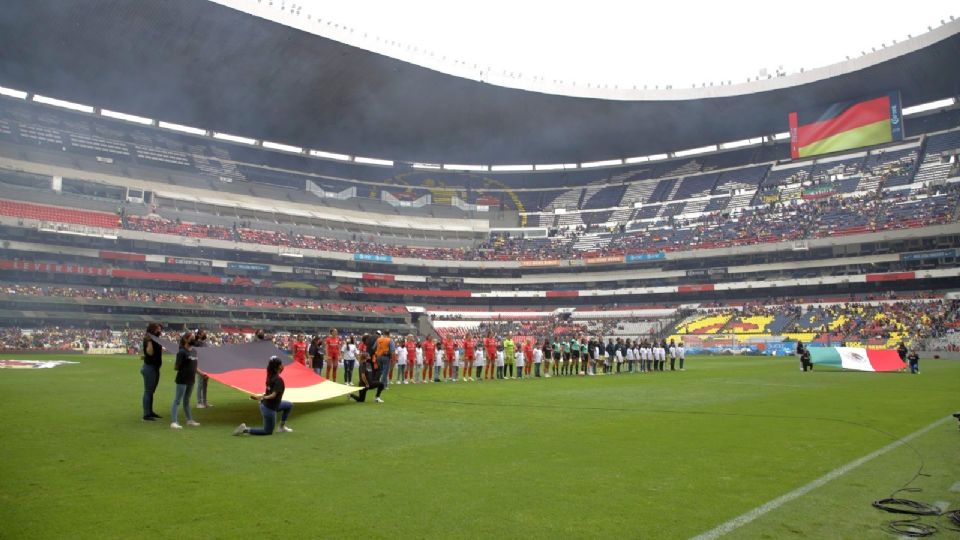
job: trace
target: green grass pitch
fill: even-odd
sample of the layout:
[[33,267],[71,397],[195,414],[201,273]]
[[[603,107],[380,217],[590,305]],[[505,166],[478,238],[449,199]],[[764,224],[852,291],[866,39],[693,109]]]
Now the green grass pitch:
[[[202,427],[173,431],[168,426],[174,372],[165,361],[155,409],[166,418],[153,424],[141,421],[139,360],[129,357],[17,356],[22,359],[55,358],[78,360],[79,364],[40,370],[0,369],[0,538],[227,538],[252,536],[318,538],[688,538],[708,530],[960,410],[960,362],[923,360],[921,375],[856,373],[823,369],[802,374],[795,360],[760,358],[690,358],[687,372],[493,382],[395,386],[384,393],[385,404],[333,401],[296,405],[289,423],[296,432],[265,437],[233,437],[230,432],[240,422],[259,426],[259,410],[245,395],[210,381],[211,409],[193,411]],[[960,494],[949,490],[960,478],[960,432],[952,418],[908,443],[882,455],[730,533],[728,538],[889,538],[882,525],[894,517],[869,506],[909,481],[922,464],[924,473],[911,484],[923,490],[905,497],[960,507]]]

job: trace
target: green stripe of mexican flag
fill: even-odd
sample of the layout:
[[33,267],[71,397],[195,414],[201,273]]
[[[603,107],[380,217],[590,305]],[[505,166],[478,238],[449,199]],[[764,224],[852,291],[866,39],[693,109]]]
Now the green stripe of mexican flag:
[[906,364],[900,359],[896,350],[888,349],[872,349],[841,347],[810,347],[811,360],[813,364],[832,366],[851,370],[880,372],[895,371],[905,368]]

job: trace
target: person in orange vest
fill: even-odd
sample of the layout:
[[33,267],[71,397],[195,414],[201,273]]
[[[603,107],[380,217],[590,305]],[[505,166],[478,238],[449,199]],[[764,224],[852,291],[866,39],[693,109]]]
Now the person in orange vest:
[[378,331],[378,337],[375,342],[374,349],[375,358],[380,370],[381,381],[385,390],[389,385],[389,376],[392,365],[391,363],[394,358],[394,344],[389,331]]

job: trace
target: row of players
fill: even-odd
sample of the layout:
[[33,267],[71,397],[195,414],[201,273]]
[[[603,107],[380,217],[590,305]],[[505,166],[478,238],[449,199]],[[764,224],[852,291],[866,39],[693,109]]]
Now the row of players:
[[684,368],[686,350],[682,342],[608,337],[605,344],[601,336],[577,336],[552,342],[548,338],[537,342],[532,338],[516,341],[511,333],[501,340],[489,332],[483,339],[476,339],[468,332],[461,341],[448,335],[435,342],[430,335],[420,340],[411,335],[381,341],[389,350],[374,352],[381,331],[376,336],[367,334],[358,339],[353,336],[342,339],[334,328],[327,336],[316,335],[308,344],[301,334],[289,346],[295,361],[312,368],[319,374],[329,379],[336,380],[338,366],[344,366],[344,382],[351,385],[355,364],[370,356],[390,358],[390,365],[382,375],[385,386],[391,381],[404,384],[448,380],[476,381],[486,379],[509,379],[527,377],[606,374],[610,373],[664,371],[668,357],[671,371]]

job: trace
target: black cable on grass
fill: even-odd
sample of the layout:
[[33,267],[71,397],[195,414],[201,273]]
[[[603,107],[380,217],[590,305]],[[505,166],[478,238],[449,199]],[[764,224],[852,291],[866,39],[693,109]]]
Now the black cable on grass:
[[900,536],[913,537],[926,537],[934,534],[939,531],[936,526],[921,523],[919,517],[910,519],[890,521],[885,528],[889,532]]
[[878,500],[873,502],[872,506],[876,508],[890,513],[905,514],[920,516],[939,516],[941,513],[940,509],[932,505],[925,503],[908,499],[890,497]]
[[944,515],[949,521],[953,526],[946,529],[950,530],[960,532],[960,510],[953,510],[945,513]]
[[[919,522],[920,516],[941,515],[941,511],[936,507],[921,502],[894,497],[899,492],[917,492],[921,489],[908,487],[920,476],[931,476],[924,473],[925,463],[922,455],[913,445],[899,437],[876,427],[850,420],[826,417],[779,415],[751,413],[727,413],[712,411],[684,411],[664,409],[640,409],[594,406],[579,407],[545,404],[520,404],[499,402],[493,403],[485,403],[456,400],[425,399],[406,396],[394,396],[399,398],[414,401],[470,406],[516,407],[521,406],[530,408],[588,410],[669,414],[762,418],[796,420],[815,420],[835,422],[851,425],[871,430],[895,441],[899,441],[916,455],[919,461],[919,467],[909,481],[900,488],[896,490],[887,498],[875,501],[871,504],[877,508],[888,512],[914,515],[918,517],[904,520],[894,520],[888,523],[885,529],[889,532],[909,537],[924,537],[937,533],[937,527]],[[960,510],[949,513],[951,521],[960,526]]]

